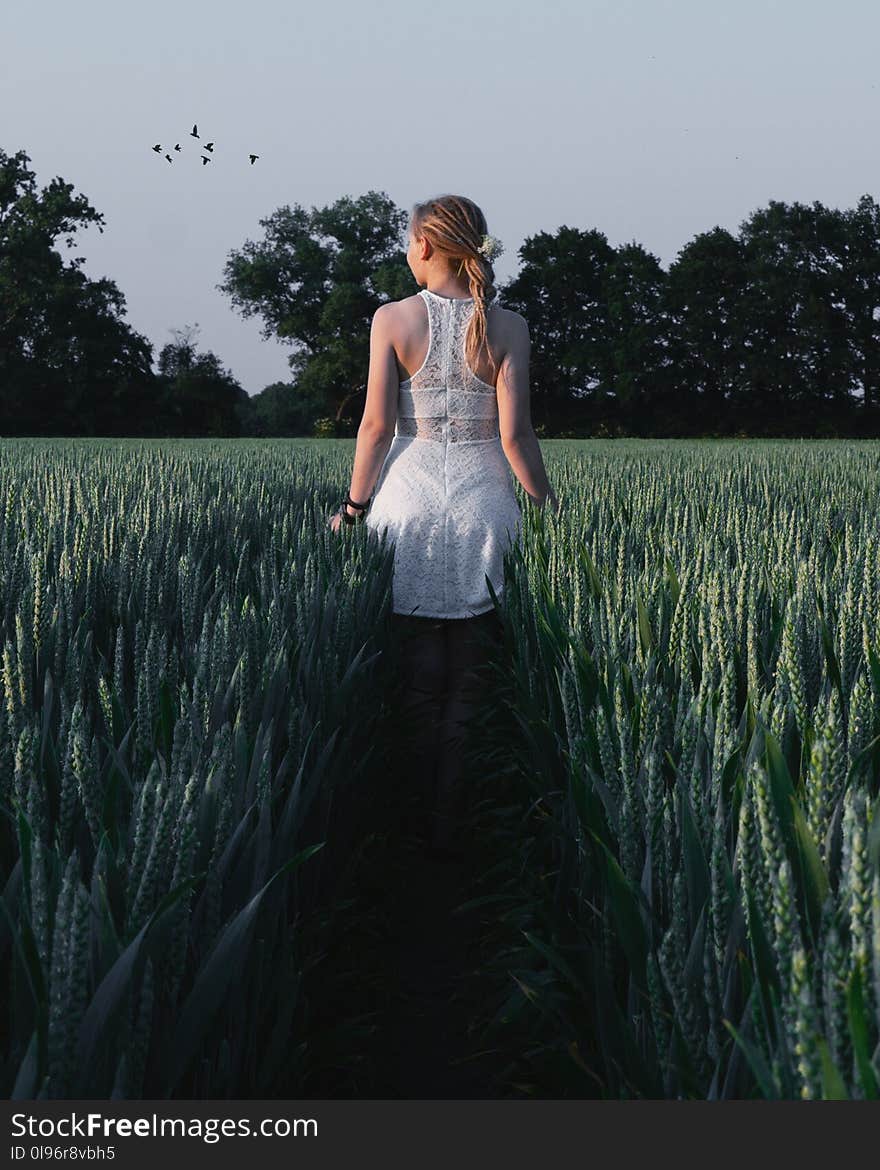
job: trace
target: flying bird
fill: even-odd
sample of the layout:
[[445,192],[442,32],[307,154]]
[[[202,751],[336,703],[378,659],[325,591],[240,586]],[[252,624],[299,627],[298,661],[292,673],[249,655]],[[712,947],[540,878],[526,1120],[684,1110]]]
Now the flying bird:
[[183,148],[181,148],[180,144],[176,144],[174,148],[174,150],[179,152]]
[[210,157],[202,155],[202,159],[203,165],[213,160]]
[[166,153],[165,157],[169,163],[172,163],[173,161],[170,155]]
[[205,143],[204,149],[210,152],[214,151],[213,150],[214,144],[213,142],[209,143]]
[[255,160],[259,158],[260,156],[255,154],[251,154],[249,155],[251,166],[255,161]]
[[199,136],[197,132],[197,124],[194,124],[193,128],[191,132],[191,136],[198,138]]
[[158,152],[156,153],[161,153],[161,149],[162,149],[160,144],[157,144],[152,147],[153,151]]

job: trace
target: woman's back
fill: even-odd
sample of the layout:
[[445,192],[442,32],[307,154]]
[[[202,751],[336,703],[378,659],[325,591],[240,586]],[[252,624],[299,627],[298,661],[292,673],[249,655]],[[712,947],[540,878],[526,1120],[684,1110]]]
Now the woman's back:
[[[393,339],[398,375],[401,382],[405,383],[423,366],[428,353],[430,338],[430,319],[425,294],[441,301],[458,300],[469,305],[473,304],[473,298],[452,298],[442,297],[428,289],[424,289],[419,293],[395,303],[396,317]],[[499,369],[506,355],[509,317],[518,315],[499,306],[489,306],[486,311],[488,356],[483,348],[477,356],[473,372],[481,381],[495,387]],[[493,365],[489,355],[495,360]]]
[[366,522],[376,530],[387,530],[395,545],[393,612],[444,618],[464,618],[486,612],[494,606],[486,577],[499,596],[503,590],[503,557],[509,543],[519,535],[521,518],[510,468],[501,446],[496,388],[471,368],[466,359],[466,334],[474,306],[472,298],[447,298],[423,288],[413,301],[422,301],[425,308],[406,306],[407,313],[422,312],[422,353],[416,352],[419,330],[414,323],[403,350],[413,367],[400,382],[395,436],[379,477]]

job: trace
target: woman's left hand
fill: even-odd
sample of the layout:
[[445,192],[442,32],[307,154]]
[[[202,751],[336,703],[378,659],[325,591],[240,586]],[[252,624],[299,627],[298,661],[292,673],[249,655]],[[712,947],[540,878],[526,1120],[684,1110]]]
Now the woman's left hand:
[[343,522],[342,517],[338,511],[333,513],[329,519],[328,523],[334,533],[338,531]]

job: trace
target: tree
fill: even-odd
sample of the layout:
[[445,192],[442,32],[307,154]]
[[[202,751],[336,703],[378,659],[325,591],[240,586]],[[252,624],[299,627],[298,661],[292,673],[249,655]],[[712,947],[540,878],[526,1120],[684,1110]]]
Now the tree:
[[606,270],[615,255],[604,234],[596,230],[584,231],[563,226],[554,234],[542,232],[528,238],[518,251],[522,266],[516,277],[498,291],[501,304],[522,314],[528,321],[531,339],[531,378],[533,397],[533,417],[538,424],[546,426],[554,415],[557,420],[570,410],[571,399],[592,401],[602,387],[607,392],[614,380],[614,365],[608,340],[608,316],[605,281]]
[[39,192],[25,152],[9,156],[0,149],[0,427],[5,434],[118,433],[152,376],[152,345],[123,321],[126,300],[111,279],[89,280],[79,269],[85,258],[76,255],[67,264],[55,247],[58,236],[66,235],[66,247],[73,247],[75,231],[94,223],[102,233],[104,219],[83,196],[74,196],[72,185],[57,177]]
[[845,212],[846,237],[844,247],[845,279],[840,282],[839,294],[843,312],[848,320],[854,385],[862,391],[864,412],[880,405],[880,207],[870,194],[863,194],[856,207]]
[[170,434],[190,436],[205,435],[219,437],[239,434],[240,408],[248,399],[247,394],[230,372],[224,369],[214,352],[197,353],[195,342],[198,330],[198,325],[172,331],[176,341],[164,345],[158,360],[159,376],[163,389],[161,397],[165,426]]
[[741,385],[740,371],[743,358],[740,331],[743,315],[740,307],[749,283],[744,244],[725,229],[716,227],[698,235],[681,249],[669,269],[663,299],[668,328],[669,354],[668,393],[664,396],[669,419],[677,429],[688,429],[688,417],[695,430],[722,428],[729,418],[731,398]]
[[815,202],[812,206],[771,201],[767,208],[755,211],[739,228],[749,277],[741,302],[740,339],[743,362],[740,398],[747,396],[760,413],[778,422],[784,419],[802,426],[822,413],[826,403],[838,408],[850,402],[852,360],[846,317],[841,303],[842,287],[851,281],[846,267],[844,221],[840,213]]
[[402,240],[408,217],[384,194],[371,191],[357,199],[343,198],[323,209],[284,206],[259,224],[266,230],[262,243],[247,241],[240,250],[232,252],[224,268],[224,280],[218,287],[246,317],[258,315],[264,319],[263,337],[278,337],[295,347],[289,362],[296,388],[308,401],[321,403],[320,413],[340,421],[364,405],[369,364],[370,325],[375,310],[388,299],[399,299],[417,290],[405,261]]
[[603,298],[607,320],[605,339],[609,352],[609,371],[607,389],[631,433],[651,433],[656,423],[656,407],[665,400],[663,393],[666,377],[666,324],[663,312],[663,297],[667,278],[657,258],[634,241],[616,249],[605,269],[603,285]]
[[260,392],[250,397],[241,412],[242,433],[257,436],[310,436],[314,434],[314,423],[320,412],[320,405],[311,400],[292,383],[277,382],[269,385]]

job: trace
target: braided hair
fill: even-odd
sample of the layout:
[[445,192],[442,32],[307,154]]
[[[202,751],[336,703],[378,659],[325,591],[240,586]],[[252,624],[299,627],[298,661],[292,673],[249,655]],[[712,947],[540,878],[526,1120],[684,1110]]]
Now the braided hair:
[[487,306],[495,296],[494,270],[491,262],[479,249],[487,228],[485,216],[479,206],[467,197],[445,194],[414,205],[410,214],[410,230],[413,235],[427,239],[438,254],[447,257],[451,268],[457,266],[458,275],[466,271],[474,307],[466,337],[466,359],[471,369],[475,370],[477,354],[484,348],[494,373],[497,366],[487,344]]

